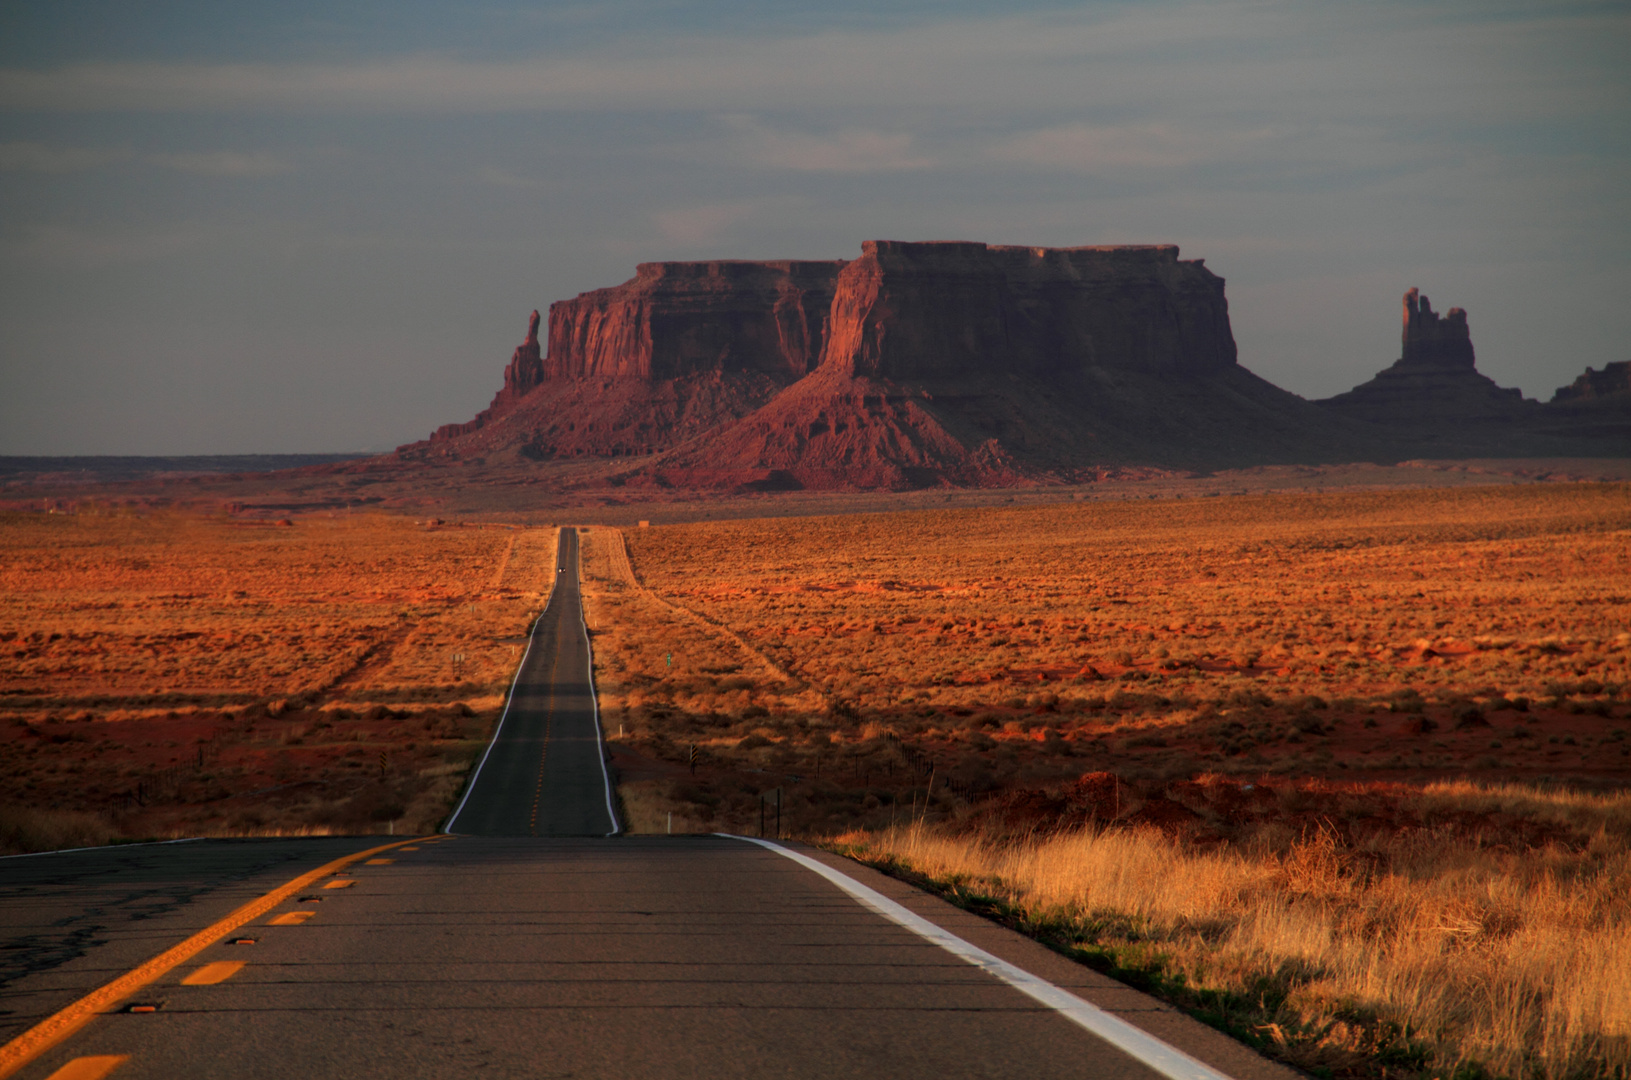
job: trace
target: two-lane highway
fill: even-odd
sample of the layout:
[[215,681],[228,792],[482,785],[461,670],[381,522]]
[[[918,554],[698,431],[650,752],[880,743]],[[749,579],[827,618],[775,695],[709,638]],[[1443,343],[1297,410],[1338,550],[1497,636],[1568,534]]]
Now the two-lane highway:
[[[0,1077],[65,1080],[203,1077],[901,1077],[1060,1077],[1288,1080],[1294,1075],[1169,1008],[892,879],[816,849],[726,837],[616,836],[577,591],[577,534],[563,530],[556,587],[516,679],[506,715],[445,836],[378,846],[385,838],[328,841],[308,851],[274,840],[283,871],[216,842],[147,849],[139,861],[153,875],[166,859],[186,860],[195,879],[212,857],[239,868],[235,894],[287,884],[228,916],[227,889],[197,886],[146,943],[103,946],[85,932],[73,963],[42,964],[5,988],[13,1029],[44,1022],[0,1051]],[[91,927],[120,852],[84,852],[31,859],[28,879],[50,892],[24,895],[0,875],[0,917],[33,927],[65,920]],[[52,1017],[66,996],[79,996],[97,978],[131,984]],[[172,960],[130,967],[168,948]]]
[[535,623],[497,733],[477,767],[465,795],[448,821],[448,831],[485,836],[610,836],[618,831],[612,787],[606,768],[604,747],[592,679],[592,660],[579,587],[579,543],[576,529],[562,528],[559,541],[555,584],[545,611]]

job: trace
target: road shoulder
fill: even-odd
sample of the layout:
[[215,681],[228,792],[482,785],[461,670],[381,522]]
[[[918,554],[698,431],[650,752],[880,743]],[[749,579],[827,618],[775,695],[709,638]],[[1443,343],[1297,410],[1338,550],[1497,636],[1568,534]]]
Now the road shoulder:
[[907,908],[915,914],[1018,967],[1072,993],[1237,1080],[1298,1080],[1304,1074],[1271,1060],[1171,1006],[1064,957],[1033,940],[853,860],[805,844],[783,841],[783,845],[843,874]]

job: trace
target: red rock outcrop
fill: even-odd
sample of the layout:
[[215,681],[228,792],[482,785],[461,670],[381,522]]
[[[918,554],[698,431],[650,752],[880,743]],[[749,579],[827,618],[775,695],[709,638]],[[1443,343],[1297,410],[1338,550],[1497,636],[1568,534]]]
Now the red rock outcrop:
[[1570,385],[1556,390],[1551,403],[1591,403],[1618,400],[1631,400],[1631,361],[1620,361],[1606,364],[1601,372],[1589,367]]
[[1432,310],[1429,300],[1415,288],[1410,288],[1403,298],[1402,354],[1400,364],[1410,367],[1440,367],[1470,371],[1475,369],[1475,359],[1466,312],[1459,307],[1451,308],[1442,318]]
[[1600,372],[1589,367],[1569,386],[1559,388],[1544,409],[1547,425],[1557,436],[1573,441],[1588,440],[1605,451],[1620,456],[1631,456],[1631,361],[1607,363]]
[[1517,388],[1503,388],[1477,370],[1465,311],[1454,307],[1442,318],[1433,312],[1428,299],[1412,287],[1403,297],[1402,357],[1367,382],[1350,391],[1318,403],[1333,414],[1391,430],[1402,454],[1458,457],[1461,453],[1497,452],[1528,423],[1538,417],[1539,403],[1525,399]]
[[530,314],[527,334],[522,344],[515,349],[510,362],[505,368],[503,385],[487,409],[468,422],[447,424],[436,430],[430,437],[430,443],[441,443],[481,429],[491,420],[514,411],[526,394],[542,382],[544,375],[538,332],[540,324],[540,314],[536,309]]
[[936,484],[993,485],[1085,478],[1106,467],[1135,463],[1187,467],[1359,456],[1347,427],[1238,367],[1222,280],[1197,261],[1180,260],[1174,246],[1098,247],[1063,249],[875,241],[839,273],[827,345],[818,369],[742,420],[667,454],[651,469],[668,483],[691,486],[740,482],[769,487],[906,487]]
[[860,258],[843,268],[833,309],[833,332],[823,363],[852,375],[891,379],[950,378],[1004,371],[1052,380],[1092,366],[1140,371],[1219,371],[1237,362],[1222,279],[1206,270],[1202,260],[1180,261],[1176,246],[1129,246],[1050,249],[963,243],[914,243],[868,241]]
[[540,355],[537,312],[505,372],[505,382],[488,409],[469,422],[443,426],[425,443],[400,448],[400,456],[472,456],[512,450],[531,458],[648,455],[752,411],[816,364],[824,344],[836,278],[843,262],[797,261],[763,262],[641,263],[634,278],[620,286],[588,292],[550,305],[546,354]]
[[1411,458],[1631,456],[1631,364],[1608,365],[1602,373],[1589,369],[1569,387],[1561,388],[1548,405],[1524,398],[1517,388],[1503,388],[1477,370],[1465,311],[1454,307],[1442,318],[1432,312],[1428,299],[1412,287],[1404,296],[1402,357],[1356,389],[1317,403],[1333,415],[1362,423],[1378,432],[1382,458]]
[[597,290],[551,305],[545,374],[550,378],[632,378],[652,382],[727,371],[757,371],[784,385],[812,370],[821,355],[837,276],[844,263],[807,261],[755,262],[640,263],[635,279],[615,288]]
[[1627,364],[1592,373],[1544,407],[1478,373],[1465,311],[1438,315],[1414,288],[1405,295],[1401,358],[1368,384],[1313,404],[1267,383],[1238,364],[1222,279],[1171,245],[1061,248],[869,241],[854,261],[646,263],[629,282],[550,305],[544,353],[536,311],[488,410],[398,452],[399,458],[641,459],[618,472],[614,482],[704,488],[898,488],[931,485],[987,486],[1081,480],[1126,467],[1189,469],[1430,457],[1631,454],[1631,410],[1616,404]]

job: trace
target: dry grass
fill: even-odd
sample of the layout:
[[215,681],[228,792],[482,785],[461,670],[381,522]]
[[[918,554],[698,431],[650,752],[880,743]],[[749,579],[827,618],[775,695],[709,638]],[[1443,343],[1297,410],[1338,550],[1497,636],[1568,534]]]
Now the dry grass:
[[1631,776],[1625,721],[1631,696],[1631,487],[1581,484],[1349,494],[1287,495],[704,523],[627,532],[637,582],[608,584],[603,666],[609,715],[648,758],[674,763],[693,745],[716,765],[765,772],[759,787],[806,784],[819,776],[875,797],[804,816],[810,830],[887,823],[894,794],[923,783],[931,768],[972,794],[1062,782],[1093,769],[1157,781],[1199,774],[1339,777],[1415,782],[1451,777],[1618,786]]
[[781,789],[786,830],[814,839],[837,837],[865,856],[938,881],[968,904],[1040,934],[1309,1068],[1349,1076],[1624,1076],[1631,1019],[1627,917],[1631,675],[1631,487],[1583,484],[1065,505],[677,525],[627,532],[633,576],[611,556],[593,565],[602,627],[595,645],[608,723],[642,827],[756,832],[762,795]]
[[109,822],[100,815],[69,811],[45,810],[22,806],[0,806],[0,853],[19,853],[104,845],[115,838],[115,833]]
[[1622,484],[1339,495],[1279,496],[705,524],[630,532],[635,568],[656,592],[729,626],[809,682],[860,707],[904,699],[987,705],[994,690],[1136,675],[1174,690],[1199,689],[1243,674],[1283,693],[1375,696],[1407,683],[1424,692],[1495,687],[1514,696],[1549,697],[1552,680],[1627,678],[1625,605],[1631,582],[1631,489]]
[[[307,517],[286,525],[180,514],[83,511],[77,514],[10,514],[0,517],[0,756],[4,801],[51,813],[91,815],[106,834],[149,835],[422,829],[435,827],[495,718],[530,622],[552,581],[555,531],[425,525],[378,515]],[[11,847],[39,843],[17,833]]]
[[1422,798],[1543,810],[1585,832],[1582,847],[1503,852],[1429,836],[1403,835],[1359,853],[1328,831],[1312,831],[1288,845],[1244,843],[1201,849],[1152,829],[1082,831],[1014,842],[994,842],[921,826],[841,836],[839,849],[933,879],[977,906],[996,907],[1054,944],[1076,949],[1256,1040],[1292,1063],[1345,1075],[1475,1075],[1478,1069],[1509,1077],[1623,1076],[1631,1066],[1631,838],[1631,796],[1555,795],[1516,788],[1493,791],[1440,788]]

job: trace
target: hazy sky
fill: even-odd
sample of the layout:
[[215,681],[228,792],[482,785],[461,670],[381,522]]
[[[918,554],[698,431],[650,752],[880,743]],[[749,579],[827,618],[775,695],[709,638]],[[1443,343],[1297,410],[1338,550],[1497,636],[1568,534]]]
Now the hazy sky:
[[1225,278],[1241,363],[1287,389],[1316,398],[1351,388],[1397,357],[1399,294],[1418,285],[1440,309],[1466,307],[1482,371],[1543,400],[1586,367],[1631,358],[1631,3],[1008,3],[721,0],[713,3],[167,2],[0,2],[0,454],[293,452],[391,448],[484,408],[533,307],[630,278],[639,260],[854,257],[863,239],[963,239],[1034,245],[1175,242]]

